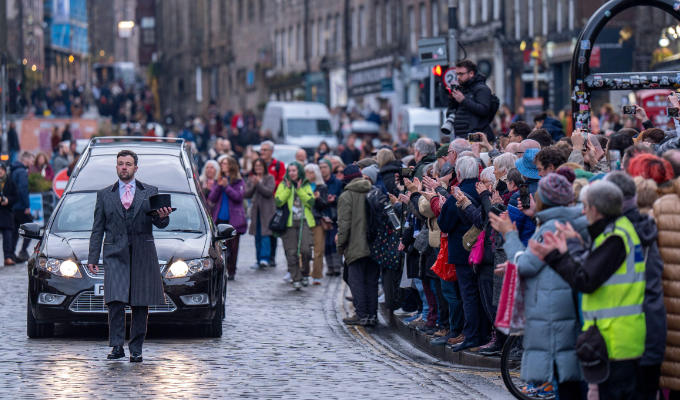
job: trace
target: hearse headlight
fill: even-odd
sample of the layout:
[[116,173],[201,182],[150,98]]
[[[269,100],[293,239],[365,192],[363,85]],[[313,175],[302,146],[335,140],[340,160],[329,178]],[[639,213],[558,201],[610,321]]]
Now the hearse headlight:
[[74,261],[68,259],[66,260],[54,259],[56,258],[39,257],[37,265],[38,269],[49,272],[55,275],[70,278],[82,278],[82,275],[78,266]]
[[194,259],[185,261],[183,260],[178,260],[172,263],[167,270],[166,274],[166,278],[180,278],[190,276],[201,271],[208,270],[212,268],[212,260],[209,258],[202,258],[198,259]]

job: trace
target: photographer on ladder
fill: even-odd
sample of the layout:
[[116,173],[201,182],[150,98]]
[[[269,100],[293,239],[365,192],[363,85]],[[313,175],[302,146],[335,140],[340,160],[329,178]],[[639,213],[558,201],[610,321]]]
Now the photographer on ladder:
[[469,60],[463,60],[456,63],[456,73],[459,83],[450,90],[449,105],[447,112],[447,118],[441,129],[442,133],[446,135],[453,135],[457,138],[467,138],[468,133],[479,132],[484,132],[491,143],[495,138],[490,125],[499,107],[499,100],[485,83],[487,77],[477,73],[477,65]]

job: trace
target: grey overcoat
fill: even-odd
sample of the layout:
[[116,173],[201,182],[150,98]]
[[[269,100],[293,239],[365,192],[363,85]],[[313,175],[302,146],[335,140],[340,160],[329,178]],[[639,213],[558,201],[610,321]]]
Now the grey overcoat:
[[273,216],[276,210],[275,199],[274,201],[275,181],[272,175],[266,174],[258,184],[254,184],[250,179],[246,181],[245,198],[252,198],[252,204],[250,212],[251,221],[248,233],[252,235],[256,235],[256,224],[258,215],[259,215],[261,227],[261,236],[271,236],[272,232],[269,228],[269,223]]
[[132,207],[133,211],[132,235],[128,237],[119,190],[118,181],[104,189],[98,191],[89,246],[88,263],[98,262],[103,240],[103,252],[105,303],[119,301],[135,306],[143,306],[164,304],[164,291],[152,230],[152,224],[159,228],[165,228],[169,223],[169,217],[163,218],[149,216],[146,212],[150,211],[149,196],[158,193],[158,188],[137,181]]

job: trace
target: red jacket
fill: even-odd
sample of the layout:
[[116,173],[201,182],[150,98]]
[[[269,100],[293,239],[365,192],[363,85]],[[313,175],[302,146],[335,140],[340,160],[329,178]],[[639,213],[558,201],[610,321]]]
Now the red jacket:
[[279,184],[283,179],[286,173],[286,169],[284,163],[273,158],[268,168],[268,172],[274,177],[275,181],[275,187],[274,192]]

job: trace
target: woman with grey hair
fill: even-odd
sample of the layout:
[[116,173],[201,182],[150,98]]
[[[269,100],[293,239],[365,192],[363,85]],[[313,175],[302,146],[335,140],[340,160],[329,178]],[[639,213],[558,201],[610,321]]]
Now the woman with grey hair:
[[517,158],[514,154],[510,153],[503,153],[497,157],[493,159],[494,174],[497,180],[496,189],[499,193],[499,195],[503,196],[509,191],[508,187],[507,178],[508,173],[511,169],[515,168],[515,163]]
[[323,179],[320,169],[318,165],[310,163],[304,167],[305,175],[311,186],[315,199],[314,205],[312,208],[312,214],[317,224],[311,228],[313,241],[313,265],[311,274],[313,285],[320,285],[323,274],[323,261],[325,249],[325,231],[322,222],[324,210],[329,206],[328,199],[328,190]]
[[200,185],[205,197],[207,198],[214,185],[220,178],[220,168],[218,163],[214,160],[208,160],[203,167],[201,174],[199,178]]
[[479,165],[476,159],[468,156],[464,156],[457,160],[455,166],[456,176],[459,181],[463,181],[465,180],[472,179],[476,180],[479,175]]

